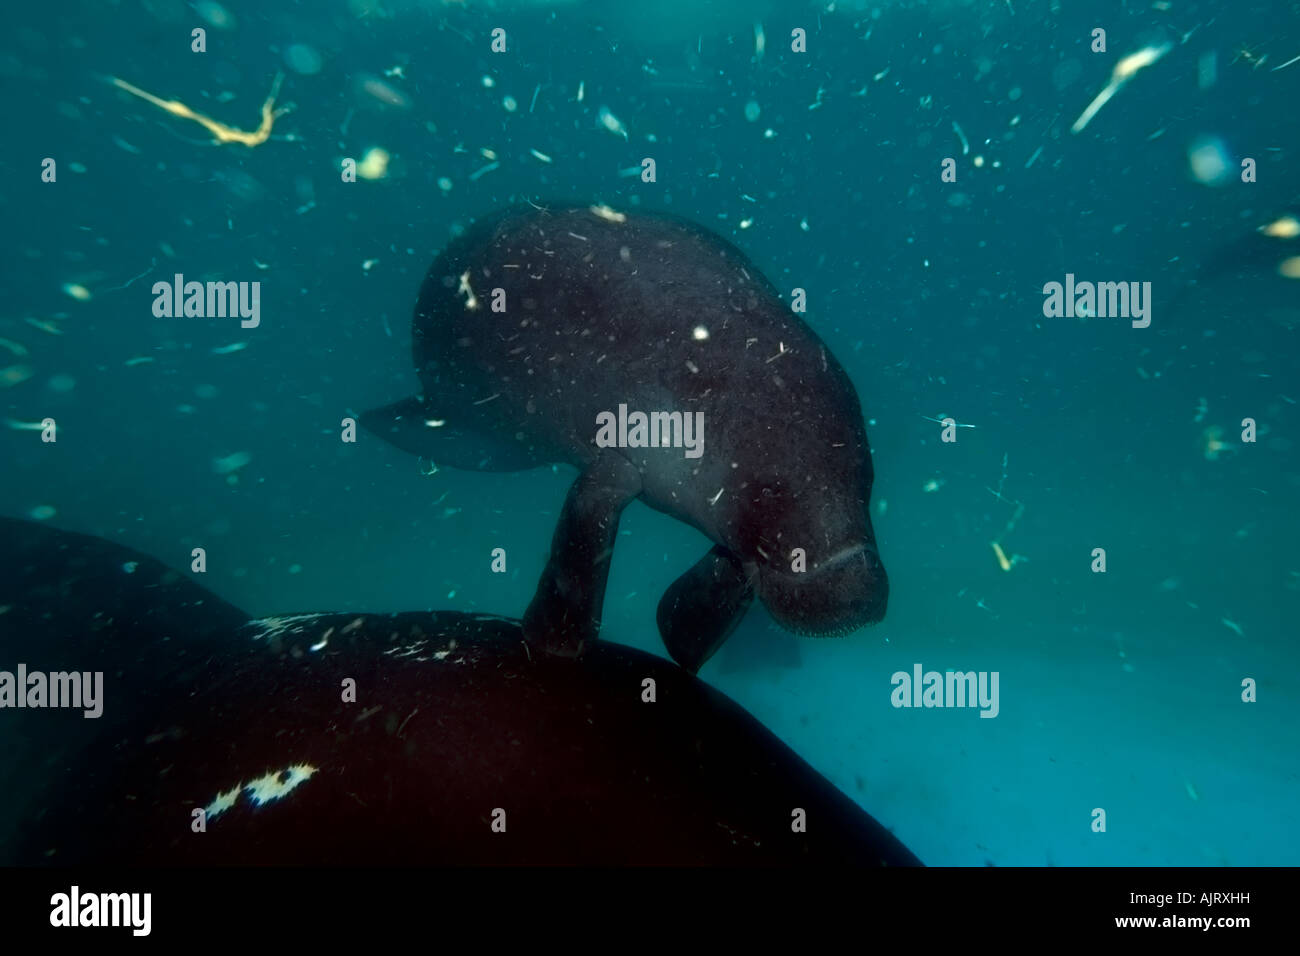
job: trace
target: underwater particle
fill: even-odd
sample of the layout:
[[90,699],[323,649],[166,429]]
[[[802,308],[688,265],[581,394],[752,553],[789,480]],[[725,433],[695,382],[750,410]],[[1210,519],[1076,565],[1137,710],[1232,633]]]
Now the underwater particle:
[[759,118],[761,114],[761,108],[756,101],[751,100],[747,102],[744,108],[744,113],[745,119],[749,122],[756,122]]
[[251,460],[251,454],[241,451],[219,458],[215,458],[212,463],[214,472],[223,475],[228,475],[247,465]]
[[369,272],[374,266],[378,264],[380,260],[371,258],[363,261],[361,265],[363,272]]
[[288,574],[299,574],[302,570],[302,565],[295,563],[290,565],[288,569]]
[[517,101],[513,96],[507,95],[502,99],[502,105],[506,112],[512,113],[517,111],[518,105]]
[[1258,231],[1264,235],[1275,238],[1294,238],[1300,235],[1300,220],[1290,215],[1284,215],[1269,224],[1259,227]]
[[301,75],[313,75],[320,72],[322,65],[322,59],[320,55],[313,47],[303,44],[293,44],[286,49],[284,57],[287,66],[295,72]]
[[386,106],[398,109],[407,109],[410,105],[409,97],[377,77],[366,75],[360,78],[359,91]]
[[222,5],[214,0],[200,0],[192,6],[196,13],[211,27],[222,30],[233,30],[237,25],[237,20]]
[[92,297],[91,292],[83,286],[79,284],[70,282],[62,284],[62,291],[66,294],[78,301],[89,301]]
[[53,335],[63,335],[64,331],[55,322],[42,320],[29,317],[23,318],[29,325]]
[[1008,572],[1013,568],[1013,563],[1006,555],[999,542],[990,542],[997,558],[999,565],[1004,572]]
[[132,574],[137,570],[139,562],[134,561],[124,562],[122,566],[123,573]]
[[438,187],[444,192],[449,192],[453,187],[453,183],[451,179],[447,177],[440,177],[437,182]]
[[207,399],[212,399],[218,396],[218,390],[216,386],[208,384],[201,384],[196,386],[194,390],[196,397]]
[[378,180],[386,177],[391,155],[385,150],[379,147],[373,147],[366,151],[357,167],[357,175],[366,180]]
[[[275,119],[287,112],[288,108],[275,109],[274,105],[283,79],[283,74],[277,74],[269,92],[261,107],[261,121],[257,129],[252,131],[241,130],[215,120],[190,108],[178,100],[165,100],[116,77],[110,77],[109,81],[120,89],[153,105],[172,115],[196,122],[213,134],[215,142],[220,144],[237,143],[252,148],[269,141]],[[114,142],[131,152],[140,153],[140,149],[132,147],[115,137]]]
[[622,223],[626,221],[626,214],[619,212],[604,204],[590,206],[590,211],[597,216],[610,222],[618,223]]
[[922,490],[926,493],[932,493],[938,491],[943,485],[945,481],[938,479],[931,479],[924,484]]
[[137,356],[125,361],[124,364],[127,367],[133,367],[138,365],[151,363],[155,361],[154,357],[146,356]]
[[754,219],[752,218],[748,218],[741,220],[738,224],[738,229],[745,230],[749,228],[753,225]]
[[72,391],[76,385],[76,380],[72,376],[65,374],[57,374],[50,378],[47,386],[53,391],[61,393],[66,393]]
[[495,87],[495,82],[494,78],[488,75],[483,75],[481,79],[482,86],[489,89]]
[[543,153],[536,149],[530,149],[530,153],[541,162],[548,164],[553,162],[552,158],[548,155]]
[[599,123],[607,130],[613,134],[622,136],[624,139],[628,139],[628,133],[623,123],[605,106],[601,106],[599,110],[598,119]]
[[212,354],[221,355],[230,354],[245,349],[249,343],[242,341],[219,347],[215,347],[211,350]]
[[704,325],[698,325],[693,330],[692,335],[694,340],[699,341],[703,341],[709,339],[709,331]]
[[17,357],[25,357],[28,353],[26,347],[21,344],[8,339],[0,338],[0,347],[5,348]]
[[1230,158],[1226,147],[1218,137],[1199,137],[1188,147],[1188,162],[1193,177],[1196,181],[1206,185],[1221,185],[1231,178]]
[[471,173],[468,178],[473,183],[483,176],[499,168],[500,162],[491,162]]
[[1085,109],[1071,127],[1071,132],[1076,134],[1082,131],[1096,114],[1118,91],[1124,87],[1138,71],[1154,63],[1164,56],[1173,47],[1168,42],[1160,46],[1149,46],[1120,60],[1113,70],[1109,83]]
[[1226,618],[1221,618],[1221,623],[1233,631],[1240,637],[1244,637],[1244,633],[1243,630],[1239,624],[1230,620]]
[[576,101],[581,103],[584,99],[585,91],[585,81],[580,81],[576,96]]
[[1278,265],[1278,273],[1285,278],[1296,279],[1300,279],[1300,256],[1293,256],[1285,259]]
[[30,366],[22,365],[12,365],[0,370],[0,387],[11,387],[30,379],[34,373]]
[[40,521],[49,519],[53,517],[57,514],[56,508],[50,505],[39,505],[32,508],[29,514],[32,519]]
[[1203,456],[1206,460],[1215,461],[1225,451],[1231,448],[1230,444],[1222,440],[1223,430],[1218,426],[1210,426],[1201,431],[1201,445]]
[[1199,802],[1200,798],[1198,791],[1191,781],[1185,779],[1184,781],[1185,789],[1189,798],[1195,802]]

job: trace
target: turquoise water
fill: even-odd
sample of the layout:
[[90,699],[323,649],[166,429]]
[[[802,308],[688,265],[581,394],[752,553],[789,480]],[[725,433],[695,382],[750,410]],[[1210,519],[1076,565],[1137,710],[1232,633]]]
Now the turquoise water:
[[[409,316],[424,268],[469,220],[511,202],[562,197],[681,214],[737,242],[780,290],[808,289],[808,321],[850,371],[868,416],[876,471],[873,519],[893,589],[885,622],[843,639],[798,642],[799,665],[725,670],[725,652],[700,673],[747,707],[932,865],[1237,865],[1298,863],[1296,623],[1300,594],[1295,443],[1300,282],[1277,271],[1300,241],[1257,231],[1297,213],[1295,93],[1300,81],[1300,18],[1291,4],[1025,3],[383,3],[146,3],[15,8],[0,46],[7,110],[0,203],[7,229],[0,322],[0,502],[5,512],[107,537],[184,568],[194,546],[208,549],[207,586],[250,612],[443,608],[521,615],[540,575],[571,468],[488,475],[422,468],[378,441],[339,442],[340,419],[413,392]],[[707,547],[696,531],[635,503],[624,515],[605,604],[604,637],[663,653],[653,618],[659,596]],[[152,284],[173,277],[261,282],[260,322],[155,317]],[[891,707],[892,674],[924,669],[999,672],[1000,713]],[[1073,273],[1081,280],[1151,282],[1149,328],[1115,317],[1045,317],[1043,287]],[[249,132],[279,72],[278,116],[265,143],[213,145],[210,129],[113,84],[109,78]],[[1070,129],[1129,54],[1153,51],[1078,134]],[[757,607],[731,642],[752,649],[774,628]],[[56,445],[14,425],[58,419]],[[368,157],[358,182],[341,182],[340,161]],[[938,417],[975,425],[943,443]],[[496,547],[509,554],[507,574],[491,572]],[[640,179],[644,157],[656,159],[657,182]],[[492,53],[492,29],[505,29],[506,52]],[[807,52],[791,51],[793,29],[806,31]],[[205,29],[206,53],[191,50],[193,28]],[[1091,51],[1096,27],[1106,30],[1107,52]]]

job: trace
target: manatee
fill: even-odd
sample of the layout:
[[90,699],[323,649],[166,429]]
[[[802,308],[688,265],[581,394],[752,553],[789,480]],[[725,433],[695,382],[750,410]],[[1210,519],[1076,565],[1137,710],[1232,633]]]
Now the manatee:
[[[0,669],[103,671],[104,713],[96,720],[70,710],[0,708],[0,749],[6,754],[0,864],[39,865],[676,863],[916,865],[918,861],[896,838],[732,701],[662,658],[605,641],[578,660],[535,653],[524,641],[520,622],[484,615],[447,612],[289,614],[255,620],[151,558],[103,540],[28,522],[0,518]],[[342,701],[343,681],[356,681],[356,702]],[[206,832],[194,832],[194,810],[204,808]],[[806,833],[792,828],[797,810],[807,819]]]
[[424,277],[413,317],[413,352],[421,393],[362,415],[363,425],[407,452],[456,468],[506,471],[564,462],[579,469],[555,529],[548,562],[522,624],[529,644],[552,654],[576,656],[597,639],[609,564],[621,511],[635,498],[700,530],[715,546],[667,589],[656,617],[668,653],[693,674],[730,635],[755,595],[782,626],[801,635],[836,636],[879,621],[886,611],[888,585],[868,513],[874,471],[859,400],[850,379],[830,351],[737,247],[705,229],[671,216],[588,206],[527,204],[477,220],[439,254]]

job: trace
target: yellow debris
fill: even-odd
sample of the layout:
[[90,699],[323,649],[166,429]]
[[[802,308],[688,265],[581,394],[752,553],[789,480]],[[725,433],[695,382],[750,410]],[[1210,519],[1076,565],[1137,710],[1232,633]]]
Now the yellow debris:
[[275,119],[287,112],[289,108],[273,109],[284,74],[277,74],[261,110],[261,122],[256,130],[244,131],[227,125],[196,112],[178,100],[164,100],[116,77],[110,78],[112,83],[119,88],[156,106],[172,115],[198,123],[213,134],[217,144],[238,143],[251,148],[265,143],[270,137]]
[[1011,570],[1013,565],[1012,561],[1008,559],[999,542],[994,541],[991,545],[995,553],[1000,566],[1003,571],[1007,572]]

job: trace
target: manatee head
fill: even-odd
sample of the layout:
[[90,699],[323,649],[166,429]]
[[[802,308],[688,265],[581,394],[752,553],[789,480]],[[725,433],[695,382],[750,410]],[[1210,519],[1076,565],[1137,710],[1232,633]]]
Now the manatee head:
[[880,621],[885,616],[889,582],[878,552],[868,511],[870,474],[863,480],[860,474],[840,489],[808,480],[795,487],[788,481],[777,480],[755,483],[732,544],[756,587],[757,596],[779,624],[798,634],[813,636],[839,636]]

